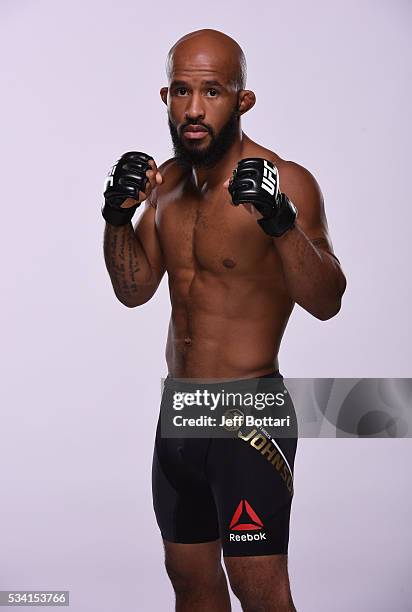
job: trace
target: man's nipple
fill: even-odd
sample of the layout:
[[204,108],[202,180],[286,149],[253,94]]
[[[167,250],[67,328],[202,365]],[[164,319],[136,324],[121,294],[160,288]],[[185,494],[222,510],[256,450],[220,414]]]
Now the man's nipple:
[[227,258],[223,260],[223,266],[225,266],[227,268],[233,268],[236,266],[236,262],[233,260],[229,258]]
[[190,345],[192,342],[191,338],[190,337],[186,337],[184,338],[184,342],[186,345]]

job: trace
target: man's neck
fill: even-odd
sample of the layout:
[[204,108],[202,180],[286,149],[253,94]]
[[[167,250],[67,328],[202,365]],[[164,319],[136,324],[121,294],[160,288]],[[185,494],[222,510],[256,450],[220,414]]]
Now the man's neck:
[[204,195],[208,192],[223,184],[227,178],[230,178],[237,164],[238,160],[242,158],[242,153],[248,137],[240,130],[239,135],[221,160],[211,167],[202,167],[192,166],[192,176],[194,185],[198,189],[200,194]]

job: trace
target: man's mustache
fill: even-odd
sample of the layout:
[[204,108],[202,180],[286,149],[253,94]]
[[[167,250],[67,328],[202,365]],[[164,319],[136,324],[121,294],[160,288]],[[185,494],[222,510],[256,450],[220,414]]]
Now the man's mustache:
[[204,124],[198,121],[189,121],[181,126],[178,133],[182,134],[185,129],[189,126],[201,126],[205,128],[212,136],[213,134],[213,129],[207,125]]

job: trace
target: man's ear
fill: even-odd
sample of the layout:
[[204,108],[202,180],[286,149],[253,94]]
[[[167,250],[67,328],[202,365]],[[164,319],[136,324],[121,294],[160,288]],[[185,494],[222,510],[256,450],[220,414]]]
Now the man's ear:
[[238,112],[239,116],[245,113],[249,110],[254,106],[256,101],[256,97],[254,92],[250,90],[240,90],[238,96]]
[[166,105],[167,105],[167,99],[168,91],[168,87],[162,87],[160,90],[160,94],[161,98]]

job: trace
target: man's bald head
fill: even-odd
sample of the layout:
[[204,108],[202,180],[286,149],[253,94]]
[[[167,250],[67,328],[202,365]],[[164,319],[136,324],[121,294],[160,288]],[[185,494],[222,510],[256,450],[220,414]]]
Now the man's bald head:
[[[211,29],[203,29],[186,34],[173,45],[168,54],[166,69],[169,85],[160,89],[161,100],[167,105],[168,121],[176,158],[180,163],[202,167],[213,167],[228,154],[232,147],[240,146],[242,138],[241,116],[255,105],[255,92],[246,89],[246,61],[242,50],[238,43],[224,33]],[[200,130],[193,127],[200,126]]]
[[246,83],[246,60],[243,52],[239,44],[233,39],[227,35],[219,31],[211,29],[202,29],[187,34],[179,39],[170,49],[167,57],[166,66],[166,71],[169,81],[171,80],[173,73],[176,68],[184,68],[189,57],[196,63],[196,56],[203,59],[207,58],[224,72],[231,83],[238,90],[245,89]]

